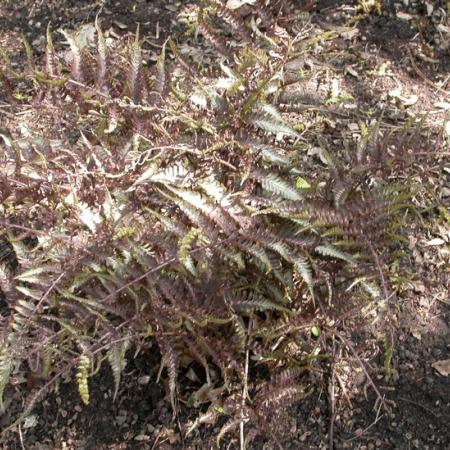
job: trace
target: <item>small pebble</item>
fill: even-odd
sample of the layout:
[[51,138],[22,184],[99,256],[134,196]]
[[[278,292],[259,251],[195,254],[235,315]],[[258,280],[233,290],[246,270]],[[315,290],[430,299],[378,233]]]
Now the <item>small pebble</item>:
[[141,434],[139,435],[138,435],[133,439],[136,441],[146,441],[150,440],[150,436],[149,435]]
[[141,385],[147,385],[149,382],[151,378],[149,375],[145,375],[138,378],[138,383]]

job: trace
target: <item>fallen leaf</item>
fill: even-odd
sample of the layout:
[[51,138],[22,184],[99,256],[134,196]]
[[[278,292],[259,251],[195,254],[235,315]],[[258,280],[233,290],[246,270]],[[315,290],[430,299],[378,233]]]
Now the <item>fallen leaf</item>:
[[355,78],[359,78],[359,76],[356,70],[354,69],[350,66],[346,66],[345,68],[345,72],[346,72],[355,77]]
[[339,95],[341,91],[339,86],[339,82],[338,79],[334,78],[332,79],[331,88],[331,97],[333,98],[337,98]]
[[236,9],[242,6],[243,5],[247,4],[251,5],[255,3],[255,0],[228,0],[226,7],[232,9]]
[[114,22],[113,20],[113,24],[117,26],[119,29],[124,30],[128,28],[129,27],[125,24],[119,21],[115,20]]
[[438,246],[446,243],[445,242],[443,239],[439,238],[435,238],[425,243],[427,244],[424,245],[429,246]]
[[78,44],[81,50],[82,49],[88,47],[91,43],[95,42],[95,35],[96,31],[94,26],[91,24],[87,24],[82,26],[77,30],[76,35],[76,39]]
[[445,24],[438,24],[436,27],[440,32],[445,33],[450,33],[450,27],[448,26],[443,25]]
[[150,436],[145,434],[140,434],[134,437],[135,442],[136,441],[148,441],[150,440]]
[[448,121],[446,121],[444,125],[444,129],[447,136],[450,137],[450,120]]
[[407,13],[405,13],[400,11],[396,13],[397,17],[398,18],[404,20],[412,20],[413,18],[413,16]]
[[139,377],[137,380],[140,385],[147,385],[150,381],[151,377],[149,375],[146,375]]
[[342,32],[341,35],[344,39],[345,40],[351,40],[356,37],[359,33],[359,29],[358,28],[354,28],[347,31]]
[[[180,440],[179,434],[177,433],[171,428],[164,427],[161,432],[161,438],[168,440],[170,444],[174,444],[179,442]],[[167,447],[170,448],[174,448],[172,447]]]
[[397,87],[389,91],[388,95],[391,97],[396,98],[400,98],[401,96],[401,87]]
[[422,336],[420,332],[417,330],[412,330],[411,332],[412,336],[418,340],[421,340]]
[[436,102],[434,105],[435,107],[446,110],[450,110],[450,103],[446,102]]
[[418,100],[418,96],[413,94],[408,98],[401,98],[402,102],[403,102],[404,106],[410,106],[415,104]]
[[23,427],[25,429],[32,428],[36,426],[38,422],[38,418],[37,415],[29,415],[31,416],[27,416],[24,422]]
[[300,189],[307,189],[311,188],[311,186],[304,178],[300,177],[298,177],[296,181],[296,187]]
[[443,376],[448,376],[450,373],[450,359],[446,359],[448,360],[441,360],[436,362],[432,364],[432,367]]

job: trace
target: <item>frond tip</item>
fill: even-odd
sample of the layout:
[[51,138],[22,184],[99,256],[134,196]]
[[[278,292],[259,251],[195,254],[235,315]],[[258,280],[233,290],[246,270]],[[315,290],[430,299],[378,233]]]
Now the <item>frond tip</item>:
[[11,356],[5,347],[0,354],[0,413],[3,413],[5,410],[5,406],[3,400],[3,396],[4,390],[9,380],[10,376],[13,366],[13,361],[11,358]]
[[125,353],[128,348],[129,342],[125,341],[113,345],[108,351],[107,356],[113,374],[114,382],[114,387],[113,402],[116,399],[120,383],[122,371],[123,371],[126,365]]
[[80,397],[84,404],[88,405],[90,400],[89,389],[88,383],[89,371],[91,367],[91,361],[89,357],[85,355],[81,355],[79,360],[76,377]]
[[302,196],[297,189],[279,176],[273,173],[269,173],[265,174],[259,171],[254,174],[256,178],[260,181],[263,188],[270,193],[288,200],[298,201],[302,200]]

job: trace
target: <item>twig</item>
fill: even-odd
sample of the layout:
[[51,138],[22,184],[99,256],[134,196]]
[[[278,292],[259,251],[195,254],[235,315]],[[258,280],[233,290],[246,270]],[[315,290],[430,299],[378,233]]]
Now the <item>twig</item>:
[[437,419],[439,419],[439,416],[438,416],[430,409],[426,407],[421,404],[411,400],[407,399],[403,397],[397,397],[400,398],[398,399],[411,404],[412,404],[421,408],[432,415]]
[[26,450],[25,449],[23,438],[21,427],[20,424],[18,428],[20,442],[22,450]]
[[365,429],[358,433],[355,433],[355,436],[345,441],[348,442],[349,442],[361,437],[362,436],[371,428],[375,425],[382,419],[384,415],[380,415],[380,411],[381,405],[380,405],[377,411],[377,414],[375,419],[374,422],[367,427]]
[[244,382],[241,402],[240,421],[240,450],[245,450],[245,436],[244,432],[245,416],[244,411],[245,407],[245,403],[248,395],[248,381],[249,359],[249,351],[248,346],[250,337],[251,329],[251,325],[252,323],[250,319],[247,331],[246,344],[245,362],[244,373]]
[[414,60],[414,57],[410,49],[407,45],[406,48],[408,52],[410,61],[412,66],[421,79],[430,86],[434,89],[448,96],[448,92],[445,91],[445,90],[438,86],[433,82],[419,69]]
[[371,242],[367,239],[366,240],[366,241],[369,247],[371,253],[374,259],[379,275],[382,286],[383,292],[385,298],[386,304],[386,308],[390,307],[389,306],[389,300],[391,296],[389,294],[387,289],[387,285],[380,259],[378,255]]
[[369,374],[363,362],[359,356],[351,343],[339,333],[335,333],[339,338],[348,348],[352,353],[357,360],[366,376],[367,380],[374,390],[385,410],[390,411],[383,397],[378,388]]
[[329,385],[329,397],[331,413],[329,428],[329,450],[333,450],[334,446],[334,432],[335,410],[335,363],[334,359],[335,355],[335,337],[333,334],[333,358],[331,370],[331,379]]
[[244,430],[245,416],[244,411],[245,407],[245,403],[248,393],[248,377],[249,355],[249,351],[247,348],[245,355],[244,383],[243,388],[241,403],[240,420],[240,450],[245,450],[245,435]]
[[157,435],[153,444],[150,450],[154,450],[155,449],[157,444],[159,443],[160,444],[165,441],[159,442],[158,442],[163,432],[164,431],[160,431]]
[[342,392],[351,410],[352,408],[353,410],[353,405],[349,396],[348,395],[347,390],[341,378],[338,374],[335,374],[336,377],[342,390]]

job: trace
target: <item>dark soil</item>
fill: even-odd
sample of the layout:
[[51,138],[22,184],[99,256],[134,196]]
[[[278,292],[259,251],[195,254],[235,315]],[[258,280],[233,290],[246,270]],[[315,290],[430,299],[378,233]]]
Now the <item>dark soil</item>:
[[[338,378],[335,395],[331,397],[325,384],[292,410],[290,420],[291,442],[284,448],[301,449],[330,449],[330,430],[335,449],[398,449],[439,450],[450,449],[450,377],[443,377],[432,368],[433,362],[450,358],[450,274],[437,255],[421,247],[411,263],[417,274],[417,283],[399,295],[392,307],[396,332],[391,377],[387,379],[383,369],[382,343],[376,343],[360,355],[391,410],[390,414],[382,407],[355,357],[348,366],[335,368]],[[160,360],[158,352],[152,347],[134,359],[131,353],[116,401],[111,400],[114,384],[107,364],[90,382],[91,401],[89,406],[83,406],[74,383],[61,381],[57,390],[41,402],[29,420],[22,425],[21,433],[9,433],[0,444],[4,450],[27,449],[206,449],[213,448],[218,428],[202,429],[185,439],[185,422],[196,417],[200,411],[181,407],[180,417],[174,421],[163,383],[156,383]],[[361,75],[356,78],[347,72],[343,79],[359,105],[369,109],[400,81],[405,90],[418,96],[420,101],[408,111],[430,110],[449,87],[450,57],[442,34],[437,31],[436,24],[424,11],[426,2],[410,0],[409,4],[389,2],[383,15],[369,14],[358,23],[359,32],[351,48],[348,39],[340,37],[330,44],[331,65],[342,72],[350,65]],[[137,21],[141,24],[140,33],[156,45],[181,28],[176,18],[180,2],[125,0],[97,2],[81,0],[30,0],[4,1],[0,6],[0,43],[16,42],[22,32],[38,52],[42,51],[46,24],[51,20],[53,28],[75,29],[82,24],[92,22],[98,12],[105,29],[112,28],[118,35],[135,31]],[[312,22],[331,27],[344,24],[349,18],[343,4],[354,6],[357,2],[319,0],[312,12]],[[19,383],[6,413],[0,417],[0,428],[6,426],[22,408]],[[377,86],[365,73],[388,61],[394,77],[381,79]],[[447,10],[446,1],[432,1],[435,10]],[[346,56],[333,57],[332,52],[348,48]],[[415,16],[413,20],[405,20],[399,12]],[[418,242],[427,238],[416,231]],[[27,384],[30,389],[35,387],[33,380]],[[180,382],[190,383],[188,379],[181,377]],[[432,87],[440,82],[440,91]],[[330,406],[334,401],[334,416]],[[407,114],[404,107],[399,114]]]
[[24,34],[31,43],[39,44],[43,37],[47,25],[49,22],[54,30],[61,28],[68,29],[77,29],[80,25],[93,22],[97,14],[101,17],[103,28],[115,27],[119,32],[130,31],[135,31],[138,22],[143,36],[155,36],[158,27],[160,31],[159,38],[161,42],[171,33],[174,17],[177,10],[174,2],[144,0],[132,1],[123,0],[109,1],[69,0],[60,1],[54,0],[44,1],[43,0],[14,2],[8,1],[1,7],[0,28],[3,32],[14,31]]
[[[333,443],[335,449],[397,449],[442,450],[450,447],[450,379],[438,375],[431,366],[434,361],[448,358],[450,337],[450,307],[435,301],[424,318],[419,319],[410,313],[418,306],[414,298],[401,301],[406,311],[399,313],[399,322],[405,324],[399,329],[393,360],[393,377],[387,381],[382,371],[383,361],[382,354],[364,360],[391,410],[389,414],[381,408],[357,361],[345,371],[340,372],[346,391],[336,395]],[[155,383],[159,365],[159,352],[150,349],[135,359],[130,357],[116,402],[112,401],[113,381],[109,368],[105,365],[99,374],[91,379],[90,389],[91,398],[89,407],[82,405],[74,382],[61,382],[58,389],[38,406],[31,417],[37,421],[31,428],[22,427],[22,438],[26,449],[37,450],[66,448],[91,450],[100,449],[212,449],[218,429],[200,429],[200,433],[184,440],[177,423],[185,423],[189,417],[193,419],[201,411],[182,408],[178,422],[173,422],[170,404],[162,384]],[[285,449],[329,449],[330,411],[330,399],[325,387],[318,390],[292,410],[289,420],[292,441],[286,445]],[[20,436],[10,435],[3,449],[21,449]],[[11,416],[18,412],[21,405],[11,405]],[[4,423],[11,419],[8,414],[0,420]],[[182,377],[181,384],[190,382]],[[256,444],[250,448],[262,448],[262,442],[261,447]],[[411,335],[411,329],[420,339]]]

